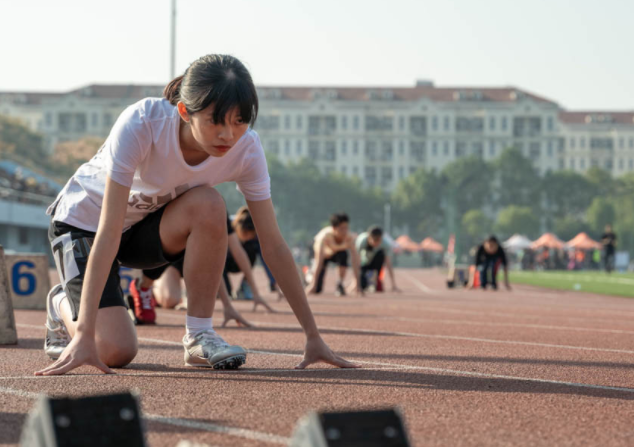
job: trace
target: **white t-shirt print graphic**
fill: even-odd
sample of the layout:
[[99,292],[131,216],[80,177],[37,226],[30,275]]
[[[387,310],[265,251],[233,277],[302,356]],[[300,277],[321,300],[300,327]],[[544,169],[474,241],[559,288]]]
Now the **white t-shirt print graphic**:
[[130,106],[120,115],[104,145],[90,161],[81,166],[65,186],[46,213],[50,214],[55,209],[54,220],[86,230],[96,232],[101,210],[107,177],[122,185],[131,187],[123,231],[192,188],[204,185],[213,186],[235,180],[239,190],[247,200],[256,201],[270,198],[270,180],[263,149],[257,133],[251,129],[222,157],[209,157],[199,165],[191,166],[186,163],[182,155],[179,140],[180,117],[175,107],[166,100],[158,98],[147,98]]

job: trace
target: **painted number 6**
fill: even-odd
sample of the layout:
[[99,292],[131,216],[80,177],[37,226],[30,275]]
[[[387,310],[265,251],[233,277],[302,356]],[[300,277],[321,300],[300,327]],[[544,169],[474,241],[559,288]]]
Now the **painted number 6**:
[[[23,267],[29,268],[31,269],[35,267],[35,264],[29,261],[23,261],[15,264],[12,269],[12,284],[14,293],[18,295],[30,295],[35,291],[36,287],[36,278],[32,273],[28,272],[22,272],[19,270]],[[27,287],[21,289],[22,279],[26,279],[27,283]]]

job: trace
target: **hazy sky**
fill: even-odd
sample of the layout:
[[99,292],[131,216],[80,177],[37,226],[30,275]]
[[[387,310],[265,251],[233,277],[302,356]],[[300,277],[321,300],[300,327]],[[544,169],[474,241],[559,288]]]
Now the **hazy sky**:
[[[178,0],[177,33],[177,73],[181,74],[191,61],[207,53],[231,53],[246,63],[258,85],[373,85],[412,86],[416,79],[430,79],[440,86],[517,86],[549,98],[570,109],[601,109],[634,110],[634,21],[634,0],[412,0]],[[0,91],[65,91],[92,83],[140,83],[163,84],[169,80],[170,0],[110,0],[98,2],[88,0],[0,0]]]

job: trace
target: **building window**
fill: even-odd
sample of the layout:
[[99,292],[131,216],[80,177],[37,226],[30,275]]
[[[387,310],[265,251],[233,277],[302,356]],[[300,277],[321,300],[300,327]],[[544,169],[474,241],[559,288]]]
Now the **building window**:
[[404,154],[404,141],[399,141],[399,155],[403,156]]
[[354,176],[358,176],[358,167],[356,166],[354,166],[352,170]]
[[634,138],[630,138],[629,143],[629,147],[630,149],[634,149]]
[[612,170],[613,168],[613,160],[608,159],[610,160],[605,160],[605,161],[604,165],[606,170]]
[[18,238],[19,236],[19,244],[21,245],[25,245],[29,243],[29,229],[25,227],[19,227]]
[[92,127],[98,127],[98,113],[94,112],[93,114],[92,112]]
[[112,115],[109,113],[104,113],[103,118],[104,123],[104,127],[110,127],[112,124]]
[[437,116],[433,116],[432,119],[432,130],[437,131],[438,129],[438,118]]
[[425,136],[427,132],[427,121],[426,117],[422,116],[411,116],[410,119],[410,130],[413,135],[418,136]]
[[553,117],[548,117],[547,120],[547,125],[548,131],[553,131],[554,129],[554,122]]
[[393,171],[391,167],[383,167],[381,171],[381,182],[382,186],[386,186],[390,184],[392,182],[393,178]]
[[53,119],[52,118],[52,114],[51,112],[47,112],[45,116],[45,120],[47,128],[48,126],[49,128],[52,124]]
[[622,149],[624,149],[625,145],[625,142],[623,137],[622,136],[619,140],[619,147]]
[[291,117],[290,115],[286,115],[285,118],[285,129],[288,130],[291,128]]
[[[586,146],[586,140],[585,138],[581,138],[580,141],[580,146],[581,148],[585,148]],[[573,146],[574,148],[574,145]]]
[[559,159],[558,166],[559,164],[559,169],[565,169],[565,164],[563,163],[565,163],[563,159]]
[[347,168],[346,166],[342,166],[341,169],[342,174],[347,175]]
[[273,154],[278,155],[279,153],[279,141],[275,140],[271,140],[269,141],[268,142],[268,151],[272,153]]
[[393,118],[389,116],[370,116],[365,116],[365,127],[367,131],[391,131],[393,128]]
[[365,168],[365,178],[366,182],[370,185],[372,185],[376,184],[376,168],[372,166],[368,166],[366,167]]
[[443,126],[445,131],[449,131],[450,129],[450,120],[448,116],[445,116],[443,122]]
[[484,126],[484,122],[483,118],[473,117],[457,117],[456,120],[456,132],[467,132],[482,133]]
[[582,158],[580,161],[580,167],[581,169],[585,169],[586,166],[585,159]]
[[629,159],[628,165],[629,163],[629,170],[634,169],[634,159]]
[[399,130],[401,130],[401,131],[405,129],[405,118],[402,116],[400,116],[399,119]]
[[547,155],[550,157],[554,156],[553,155],[553,146],[552,141],[548,141],[547,146]]
[[354,155],[358,155],[359,147],[358,141],[354,141],[353,146],[353,153]]
[[399,177],[400,179],[404,178],[404,168],[405,167],[401,166],[399,168]]
[[335,161],[336,159],[336,145],[334,141],[329,141],[325,142],[325,160],[330,161]]
[[494,131],[495,129],[495,117],[490,117],[489,120],[489,129],[490,131]]
[[341,146],[341,150],[343,156],[347,155],[347,141],[342,141]]
[[462,157],[462,156],[466,155],[466,143],[464,142],[458,142],[456,143],[455,152],[455,157],[458,158]]
[[358,130],[359,128],[359,116],[355,115],[353,118],[353,128],[354,130]]
[[302,142],[301,140],[297,140],[296,145],[296,153],[297,155],[301,155],[302,153]]
[[495,142],[491,141],[490,140],[489,147],[489,153],[490,157],[495,157],[496,150],[495,146]]
[[341,126],[343,130],[347,130],[348,126],[348,117],[344,115],[344,116],[341,117]]
[[508,127],[508,123],[507,118],[508,117],[504,116],[501,121],[501,129],[504,131],[506,131]]
[[432,144],[432,154],[433,156],[437,156],[438,154],[438,145],[436,141],[433,141]]
[[621,159],[619,159],[619,170],[623,170],[624,168],[624,161],[621,157]]
[[482,158],[483,156],[483,144],[480,142],[473,142],[472,145],[472,154],[478,157]]
[[425,143],[423,142],[411,142],[410,145],[410,155],[411,159],[417,162],[423,162],[424,160],[425,148]]
[[449,142],[445,141],[443,144],[443,153],[446,157],[447,156],[449,155]]
[[301,115],[300,115],[296,117],[296,126],[298,130],[301,130],[303,126],[303,120]]
[[286,156],[290,156],[290,152],[291,150],[290,146],[290,142],[289,140],[285,140],[285,154]]
[[574,149],[575,147],[575,140],[574,138],[570,138],[569,143],[571,149]]
[[308,156],[313,160],[318,160],[319,158],[319,142],[317,141],[309,141],[308,152]]
[[529,155],[532,160],[536,161],[540,158],[541,154],[541,146],[539,142],[534,142],[530,143],[529,151]]

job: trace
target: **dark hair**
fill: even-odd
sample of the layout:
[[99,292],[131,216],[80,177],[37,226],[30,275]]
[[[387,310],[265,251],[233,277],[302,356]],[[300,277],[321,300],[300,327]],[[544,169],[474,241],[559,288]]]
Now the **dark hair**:
[[227,55],[211,54],[202,57],[191,64],[182,76],[178,76],[167,85],[163,92],[164,97],[173,105],[177,105],[179,101],[183,102],[188,113],[192,114],[202,111],[212,104],[215,105],[212,118],[215,123],[224,123],[227,112],[237,106],[243,121],[253,126],[256,120],[259,108],[257,93],[249,71],[237,58]]
[[383,231],[379,226],[373,225],[374,226],[370,226],[367,231],[371,237],[372,236],[374,238],[378,238],[383,236]]
[[348,222],[349,222],[349,218],[347,214],[343,213],[336,213],[332,215],[331,214],[330,221],[332,227],[336,227],[343,223]]
[[232,223],[234,229],[240,228],[241,231],[251,231],[256,232],[255,227],[252,218],[248,209],[246,206],[242,206],[237,212]]
[[499,247],[500,245],[500,244],[498,240],[495,235],[490,235],[486,240],[487,242],[491,242],[496,243]]

